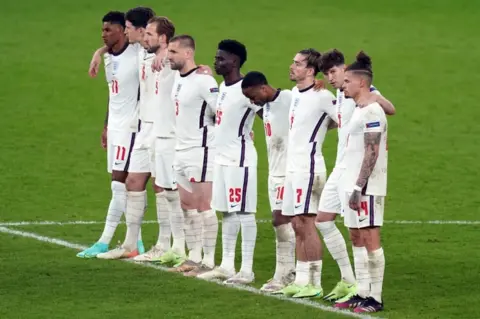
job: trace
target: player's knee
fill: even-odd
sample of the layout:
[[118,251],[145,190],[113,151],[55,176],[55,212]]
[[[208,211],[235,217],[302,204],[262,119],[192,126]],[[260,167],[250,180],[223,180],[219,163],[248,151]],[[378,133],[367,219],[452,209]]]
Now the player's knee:
[[120,182],[125,184],[127,179],[128,173],[123,171],[114,171],[116,170],[112,171],[112,181]]
[[305,226],[303,221],[300,217],[296,216],[292,219],[292,226],[294,230],[296,235],[303,235]]
[[359,229],[350,229],[350,238],[352,242],[353,246],[359,247],[363,247],[364,246],[364,242],[362,234]]
[[129,174],[126,180],[125,184],[128,191],[144,191],[146,188],[146,184],[148,180],[148,175],[131,173],[133,174]]
[[282,214],[280,210],[274,210],[272,213],[272,223],[273,227],[278,227],[289,222],[288,218],[287,218],[284,216]]

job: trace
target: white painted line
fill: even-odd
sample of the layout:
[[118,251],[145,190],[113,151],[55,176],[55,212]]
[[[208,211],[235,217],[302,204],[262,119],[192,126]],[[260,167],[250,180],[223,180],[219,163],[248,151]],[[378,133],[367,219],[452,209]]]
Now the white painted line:
[[[39,225],[37,226],[52,225],[62,226],[65,225],[89,225],[104,224],[106,221],[89,221],[75,220],[73,221],[27,221],[5,222],[0,222],[0,226],[22,226]],[[384,223],[387,224],[405,224],[428,225],[480,225],[480,220],[428,220],[424,221],[420,220],[385,220]],[[267,219],[258,219],[256,223],[271,223],[271,220]],[[146,224],[153,224],[157,223],[157,220],[144,220],[143,223]],[[337,220],[337,223],[343,223],[343,220]],[[121,224],[126,223],[123,221],[119,223]],[[221,223],[221,220],[218,221]]]
[[[358,314],[326,306],[309,300],[288,298],[283,296],[265,294],[253,287],[247,286],[237,286],[225,285],[220,281],[211,281],[213,282],[226,287],[248,292],[285,301],[302,305],[318,309],[323,311],[335,313],[351,317],[366,319],[381,319],[380,317],[367,315]],[[86,246],[69,242],[64,240],[40,235],[35,233],[16,230],[11,229],[6,227],[0,226],[0,233],[4,233],[34,239],[38,241],[44,242],[61,246],[77,250],[83,250],[87,248]],[[152,268],[163,271],[166,271],[166,267],[153,264],[135,262],[124,258],[122,261],[145,267]]]

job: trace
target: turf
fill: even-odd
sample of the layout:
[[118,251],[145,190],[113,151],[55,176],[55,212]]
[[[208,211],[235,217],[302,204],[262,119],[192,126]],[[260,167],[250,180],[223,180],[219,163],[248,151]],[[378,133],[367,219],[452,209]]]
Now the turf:
[[[233,37],[247,44],[248,60],[243,71],[262,70],[276,87],[289,88],[288,67],[296,51],[312,46],[322,51],[336,47],[345,52],[349,61],[362,48],[373,57],[376,87],[396,105],[398,114],[389,119],[389,194],[387,199],[386,218],[392,221],[462,220],[476,221],[479,211],[477,177],[479,152],[476,141],[480,133],[477,90],[471,86],[479,82],[480,74],[473,69],[480,51],[477,32],[480,3],[466,0],[402,1],[357,0],[327,3],[310,0],[295,3],[284,1],[249,0],[229,2],[217,0],[203,1],[186,0],[182,2],[166,0],[161,3],[149,1],[142,3],[171,18],[180,33],[191,33],[197,41],[197,62],[211,65],[218,41]],[[0,221],[83,220],[103,221],[110,194],[104,151],[99,147],[107,96],[103,73],[93,80],[86,75],[92,51],[100,45],[101,18],[107,10],[125,10],[138,4],[124,0],[112,3],[87,0],[76,2],[61,0],[54,4],[32,0],[19,1],[7,0],[2,3],[4,27],[0,32],[0,65],[2,72],[0,88],[2,150],[0,160]],[[1,233],[0,318],[8,318],[127,317],[202,318],[262,318],[266,316],[338,318],[343,316],[307,307],[267,298],[124,263],[79,260],[73,250],[20,237]],[[480,298],[477,245],[478,226],[449,224],[386,224],[383,231],[387,265],[384,291],[386,310],[381,316],[391,318],[479,318],[480,312],[472,305]],[[96,240],[102,225],[49,226],[31,226],[13,228],[87,245]],[[268,223],[260,223],[254,266],[257,277],[256,288],[273,274],[274,246],[273,231]],[[269,219],[266,185],[266,158],[260,123],[257,119],[255,141],[259,155],[259,219]],[[325,290],[331,289],[339,277],[334,261],[327,255],[324,262],[323,285]],[[336,134],[330,133],[324,147],[328,168],[335,162]],[[154,244],[157,228],[153,225],[145,225],[144,236],[147,245]],[[155,213],[150,209],[146,219],[154,219]],[[123,225],[116,237],[122,239]]]

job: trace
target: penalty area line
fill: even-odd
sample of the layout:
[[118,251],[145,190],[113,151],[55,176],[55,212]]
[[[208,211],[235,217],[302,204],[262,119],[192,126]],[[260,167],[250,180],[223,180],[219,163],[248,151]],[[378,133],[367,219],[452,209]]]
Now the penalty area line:
[[[0,226],[6,226],[4,227],[15,226],[42,226],[55,225],[59,226],[70,225],[91,225],[104,224],[106,221],[92,221],[75,220],[71,221],[22,221],[4,222],[0,222]],[[385,220],[384,224],[428,225],[480,225],[480,220]],[[271,219],[257,219],[257,223],[271,223]],[[153,224],[157,223],[157,220],[144,220],[142,224]],[[337,218],[337,223],[343,223],[343,220]],[[125,224],[125,221],[121,221],[120,224]],[[219,220],[220,224],[223,221]]]
[[[318,309],[327,312],[335,313],[351,317],[366,319],[381,319],[380,317],[367,315],[358,314],[323,305],[306,299],[296,299],[290,298],[280,295],[272,295],[266,294],[253,287],[247,286],[238,286],[226,285],[219,281],[209,281],[231,289],[249,292],[255,294],[277,299],[284,301],[302,305]],[[31,232],[22,231],[11,229],[0,225],[0,233],[2,233],[19,236],[32,239],[39,241],[57,245],[76,250],[83,250],[89,248],[86,246],[56,238],[45,236]],[[153,264],[136,262],[128,259],[122,259],[121,261],[136,265],[137,265],[162,271],[167,271],[167,267]]]

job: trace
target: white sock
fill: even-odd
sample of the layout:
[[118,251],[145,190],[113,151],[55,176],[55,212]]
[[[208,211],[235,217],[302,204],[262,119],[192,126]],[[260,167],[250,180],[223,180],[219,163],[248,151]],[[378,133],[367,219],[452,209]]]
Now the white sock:
[[382,291],[384,274],[385,266],[385,259],[384,255],[383,248],[380,248],[372,252],[368,253],[368,264],[369,272],[371,280],[371,291],[370,296],[374,298],[377,301],[381,303],[382,301]]
[[205,211],[200,213],[202,220],[202,240],[203,252],[204,254],[202,263],[208,267],[213,268],[215,264],[214,260],[215,254],[216,243],[218,231],[218,219],[216,214],[214,210],[210,209],[211,210]]
[[322,260],[317,260],[319,261],[310,261],[309,263],[310,267],[311,283],[316,287],[321,287],[321,280],[322,264]]
[[157,219],[159,226],[159,232],[158,239],[156,245],[160,250],[166,251],[170,249],[171,233],[170,222],[171,206],[170,206],[166,196],[166,191],[161,192],[156,194],[156,201]]
[[238,234],[240,227],[240,221],[236,213],[224,213],[222,224],[222,261],[220,267],[228,271],[235,271],[235,255],[236,243]]
[[328,250],[332,256],[336,261],[339,267],[341,274],[342,279],[346,282],[350,284],[355,284],[355,278],[348,254],[345,241],[342,235],[336,225],[334,221],[329,221],[327,222],[316,223],[317,228],[323,236],[324,242]]
[[294,283],[299,286],[305,286],[309,284],[310,280],[310,266],[309,262],[297,261],[296,270],[296,275]]
[[184,210],[185,236],[186,244],[189,251],[188,259],[192,261],[197,263],[201,262],[202,258],[202,243],[201,239],[202,225],[202,221],[200,215],[195,208],[194,210]]
[[365,298],[369,296],[370,288],[370,279],[368,263],[368,255],[367,251],[365,247],[357,247],[353,246],[354,265],[355,269],[355,274],[357,281],[357,294],[361,297]]
[[176,253],[180,255],[185,255],[185,243],[184,220],[184,214],[181,208],[179,195],[177,191],[165,191],[167,200],[171,208],[170,220],[172,236],[173,238],[172,250]]
[[130,251],[137,249],[137,243],[140,231],[141,225],[145,210],[145,191],[139,192],[132,192],[128,191],[127,194],[127,199],[126,218],[127,228],[126,237],[124,242],[123,247]]
[[99,240],[99,242],[109,245],[114,235],[116,229],[126,209],[126,189],[125,184],[115,181],[111,182],[112,197],[109,205],[105,224],[103,232]]
[[295,270],[295,234],[291,223],[289,223],[274,227],[276,235],[276,267],[274,277],[275,280],[281,281],[283,277],[287,275]]
[[240,272],[244,273],[249,274],[253,272],[253,263],[254,251],[256,242],[257,230],[257,225],[255,217],[255,214],[249,213],[242,213],[237,215],[240,221],[241,226],[242,244],[242,259]]

